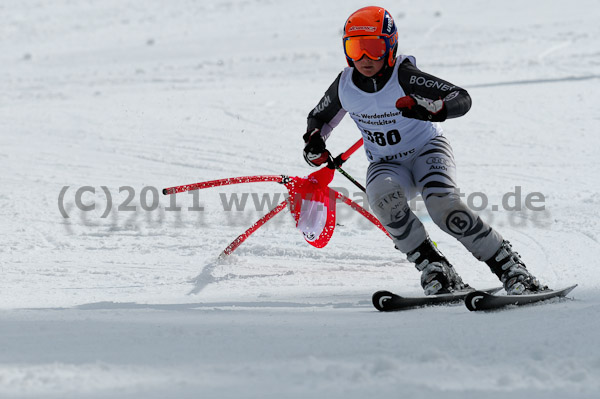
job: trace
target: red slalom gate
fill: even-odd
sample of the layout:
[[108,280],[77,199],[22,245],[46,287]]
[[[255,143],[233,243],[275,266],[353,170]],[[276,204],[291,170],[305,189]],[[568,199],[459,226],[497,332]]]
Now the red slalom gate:
[[223,258],[232,253],[236,249],[254,232],[286,207],[288,204],[287,200],[284,200],[278,205],[261,218],[256,222],[247,230],[226,247],[220,255],[219,258]]
[[228,185],[244,183],[265,182],[276,182],[281,183],[284,176],[280,175],[259,175],[257,176],[249,176],[228,178],[197,183],[186,185],[170,187],[162,190],[163,194],[167,195],[207,188]]
[[[235,184],[261,182],[277,182],[285,185],[289,193],[289,197],[272,209],[226,247],[224,251],[220,254],[220,258],[228,256],[259,228],[288,206],[296,222],[296,226],[303,234],[306,241],[313,246],[321,248],[327,245],[335,229],[336,200],[340,200],[346,204],[373,223],[389,237],[388,233],[378,220],[365,209],[351,199],[328,187],[333,178],[335,170],[328,167],[324,167],[306,177],[293,177],[282,175],[265,175],[228,178],[172,187],[163,189],[163,194],[168,195],[194,190]],[[338,156],[336,169],[341,171],[340,165],[348,159],[363,143],[362,137],[346,151]]]

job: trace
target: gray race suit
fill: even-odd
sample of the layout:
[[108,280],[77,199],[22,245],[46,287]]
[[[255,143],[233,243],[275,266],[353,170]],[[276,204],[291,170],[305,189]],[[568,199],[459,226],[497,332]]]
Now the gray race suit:
[[338,76],[318,104],[308,116],[308,132],[318,127],[326,140],[347,112],[353,119],[363,136],[366,155],[370,162],[366,179],[367,196],[372,210],[393,238],[396,248],[405,253],[412,251],[428,237],[422,223],[409,207],[408,202],[420,192],[430,217],[442,230],[459,240],[477,259],[485,261],[492,257],[501,246],[502,237],[468,208],[459,198],[456,180],[456,167],[451,146],[438,123],[407,118],[395,107],[396,99],[409,94],[416,94],[433,100],[444,99],[445,111],[439,120],[462,116],[470,109],[471,99],[467,91],[448,82],[418,70],[414,57],[399,55],[393,67],[386,67],[371,79],[362,75],[352,67],[345,68]]

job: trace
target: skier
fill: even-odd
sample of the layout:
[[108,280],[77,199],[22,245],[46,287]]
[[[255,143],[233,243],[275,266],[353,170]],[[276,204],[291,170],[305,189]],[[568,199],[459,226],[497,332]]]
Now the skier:
[[312,166],[317,167],[327,163],[331,166],[332,158],[324,142],[346,113],[353,119],[363,136],[366,154],[370,162],[367,172],[366,185],[367,196],[372,210],[393,238],[395,247],[406,255],[421,273],[421,284],[426,295],[446,293],[468,288],[451,264],[430,239],[423,225],[409,207],[408,201],[420,192],[430,217],[442,230],[459,240],[478,260],[484,261],[499,278],[508,294],[523,294],[547,289],[528,270],[518,254],[513,251],[509,242],[476,215],[460,200],[456,186],[456,168],[451,145],[436,122],[465,115],[471,107],[471,99],[467,91],[453,84],[418,70],[414,56],[397,55],[398,34],[393,18],[385,9],[373,6],[360,9],[349,16],[344,26],[343,45],[349,67],[341,72],[308,117],[308,128],[303,137],[305,143],[304,158]]

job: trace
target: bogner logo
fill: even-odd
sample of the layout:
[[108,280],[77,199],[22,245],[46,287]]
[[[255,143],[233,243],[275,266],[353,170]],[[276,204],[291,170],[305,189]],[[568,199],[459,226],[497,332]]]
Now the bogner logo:
[[451,90],[455,88],[455,86],[451,86],[445,83],[446,82],[441,82],[429,79],[429,80],[421,76],[414,76],[414,75],[410,77],[410,84],[414,84],[431,88],[431,87],[439,89],[443,91],[447,91]]
[[454,91],[447,95],[444,99],[444,101],[449,101],[455,98],[459,95],[459,93],[458,91]]
[[454,234],[458,236],[462,236],[470,230],[473,226],[473,220],[467,212],[461,210],[457,210],[450,213],[446,220],[446,225],[450,231]]

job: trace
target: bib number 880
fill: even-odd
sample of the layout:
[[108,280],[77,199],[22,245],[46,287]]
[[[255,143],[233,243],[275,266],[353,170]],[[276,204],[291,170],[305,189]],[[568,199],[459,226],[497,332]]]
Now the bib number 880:
[[393,145],[397,144],[401,141],[401,137],[399,131],[394,128],[386,133],[382,132],[372,132],[367,130],[363,130],[366,135],[368,141],[378,144],[380,146]]

